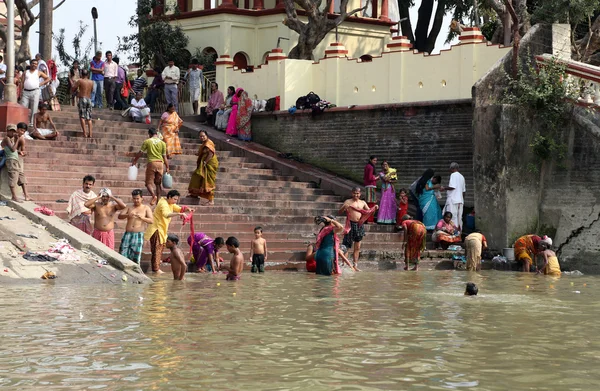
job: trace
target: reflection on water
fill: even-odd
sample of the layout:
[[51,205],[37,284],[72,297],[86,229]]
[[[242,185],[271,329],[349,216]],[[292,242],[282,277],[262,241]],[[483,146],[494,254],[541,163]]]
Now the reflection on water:
[[194,275],[183,283],[164,279],[150,286],[12,286],[1,288],[2,300],[0,366],[0,388],[81,390],[88,389],[130,390],[434,390],[457,389],[500,390],[600,390],[598,324],[600,277],[563,277],[559,279],[502,272],[488,272],[470,276],[479,286],[479,297],[462,296],[469,275],[461,272],[366,272],[331,278],[302,273],[270,273],[261,275],[245,274],[240,282],[224,282],[224,276]]

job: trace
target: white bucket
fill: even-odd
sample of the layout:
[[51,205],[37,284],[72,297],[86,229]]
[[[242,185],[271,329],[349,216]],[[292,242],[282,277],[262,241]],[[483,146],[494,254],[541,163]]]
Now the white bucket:
[[514,248],[504,248],[502,251],[504,257],[509,261],[514,261],[515,259]]
[[128,172],[128,179],[129,181],[133,181],[137,180],[138,170],[137,166],[135,165],[133,165],[129,167]]

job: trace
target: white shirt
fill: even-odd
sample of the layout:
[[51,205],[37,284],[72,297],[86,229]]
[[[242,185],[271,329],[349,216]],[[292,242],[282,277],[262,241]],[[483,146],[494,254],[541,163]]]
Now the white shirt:
[[448,190],[446,204],[464,204],[463,193],[466,192],[466,188],[464,176],[458,172],[455,172],[451,174],[449,183],[448,187],[452,187],[455,190]]
[[199,69],[195,69],[197,70],[190,69],[186,75],[186,77],[188,80],[188,85],[190,89],[199,89],[200,87],[200,81],[202,73],[203,72]]
[[7,67],[6,64],[2,63],[0,63],[0,70],[2,70],[5,72],[1,74],[0,75],[0,79],[5,78],[6,76]]
[[[179,81],[180,75],[180,71],[178,67],[174,66],[172,67],[167,67],[163,70],[162,75],[163,81],[164,79],[165,84],[175,84]],[[169,80],[165,79],[168,77],[172,78]]]
[[38,70],[36,69],[35,71],[31,72],[30,70],[26,70],[24,74],[25,74],[25,79],[23,87],[26,90],[35,90],[40,88],[40,79]]
[[117,77],[118,67],[118,65],[113,61],[109,62],[105,62],[104,76],[108,78],[110,78]]

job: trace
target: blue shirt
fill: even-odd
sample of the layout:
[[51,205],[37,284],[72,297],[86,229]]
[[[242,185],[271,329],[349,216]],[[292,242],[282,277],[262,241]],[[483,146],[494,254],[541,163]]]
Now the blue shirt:
[[[91,75],[91,80],[96,81],[103,81],[104,79],[104,75],[102,74],[93,73],[90,69]],[[91,63],[90,61],[91,67],[98,69],[103,69],[104,67],[104,62],[100,60],[99,62],[96,62],[92,59]]]

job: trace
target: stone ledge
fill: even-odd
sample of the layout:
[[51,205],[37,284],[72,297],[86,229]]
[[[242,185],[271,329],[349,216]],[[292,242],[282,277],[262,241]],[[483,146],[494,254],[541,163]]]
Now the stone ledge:
[[67,239],[72,246],[79,250],[88,250],[100,256],[108,261],[110,265],[134,278],[134,281],[141,283],[150,283],[153,281],[143,273],[141,267],[118,253],[118,252],[111,250],[88,235],[56,216],[47,216],[33,210],[39,206],[32,202],[16,203],[9,198],[0,194],[0,198],[6,202],[8,206],[14,209],[35,223],[40,224],[46,228],[48,232],[58,237]]

